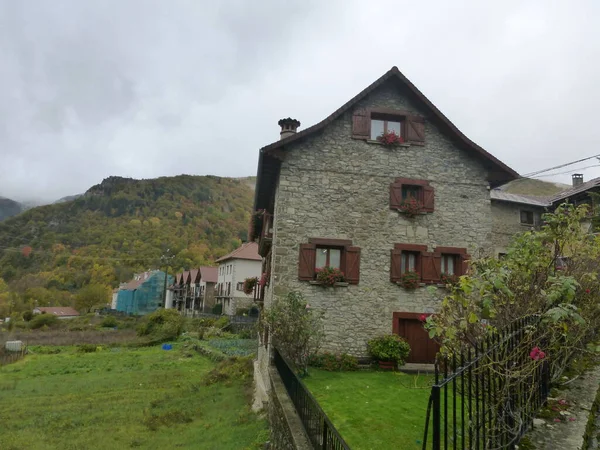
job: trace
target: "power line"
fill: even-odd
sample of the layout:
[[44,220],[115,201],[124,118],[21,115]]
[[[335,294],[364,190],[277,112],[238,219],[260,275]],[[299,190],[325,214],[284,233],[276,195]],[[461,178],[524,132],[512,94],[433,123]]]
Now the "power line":
[[530,177],[543,173],[571,165],[591,159],[600,157],[600,153],[589,157],[566,163],[546,169],[541,170],[522,175],[522,177]]
[[537,175],[529,178],[536,179],[534,178],[548,177],[565,174],[570,173],[571,173],[576,170],[584,170],[590,168],[596,167],[600,167],[600,164],[595,164],[597,165],[594,165],[572,169],[568,171],[550,174],[541,175]]

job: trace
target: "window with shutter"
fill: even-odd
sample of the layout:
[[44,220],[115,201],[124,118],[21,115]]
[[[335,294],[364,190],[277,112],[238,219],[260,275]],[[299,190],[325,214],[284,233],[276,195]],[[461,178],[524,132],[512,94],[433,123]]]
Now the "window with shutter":
[[356,139],[371,140],[376,140],[384,133],[388,133],[393,132],[402,137],[406,143],[407,142],[417,145],[424,145],[425,137],[425,133],[424,118],[404,111],[387,108],[364,108],[355,110],[352,119],[352,137]]
[[420,202],[422,212],[430,213],[434,211],[434,188],[430,186],[428,180],[401,178],[397,178],[394,182],[390,184],[390,209],[402,211],[402,206],[404,202],[411,198],[413,198]]
[[400,282],[402,278],[402,275],[409,271],[413,271],[419,273],[422,277],[422,256],[427,250],[427,245],[405,244],[395,244],[391,252],[390,280],[393,282]]
[[436,247],[435,252],[439,255],[440,261],[440,275],[457,277],[466,274],[468,269],[468,263],[470,259],[470,255],[467,254],[467,248],[451,247]]
[[358,284],[360,271],[360,248],[352,245],[352,241],[340,239],[316,238],[310,238],[308,243],[300,244],[299,271],[299,280],[306,281],[314,280],[318,269],[325,267],[331,267],[340,269],[344,274],[346,281],[350,284]]

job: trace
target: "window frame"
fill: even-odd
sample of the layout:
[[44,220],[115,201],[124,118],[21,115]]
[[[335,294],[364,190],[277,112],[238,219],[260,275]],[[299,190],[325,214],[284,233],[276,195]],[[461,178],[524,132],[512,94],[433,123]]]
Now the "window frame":
[[[462,271],[460,268],[460,264],[462,264],[461,255],[457,253],[440,253],[441,260],[440,269],[440,276],[445,275],[454,276],[458,276],[458,272]],[[453,273],[451,274],[444,271],[444,265],[448,266],[445,260],[450,258],[454,261],[452,262],[453,266]]]
[[[521,209],[519,210],[520,218],[519,216],[520,223],[521,225],[530,226],[535,226],[535,213],[533,210]],[[530,214],[531,216],[531,222],[523,222],[523,213]]]
[[[316,251],[320,248],[340,249],[340,269],[344,274],[347,283],[352,284],[358,284],[360,277],[360,248],[353,245],[352,240],[345,239],[325,238],[309,238],[307,243],[300,243],[300,255],[298,271],[298,279],[301,281],[315,281],[317,273],[316,260]],[[309,258],[314,259],[309,262]],[[311,267],[307,266],[311,263]]]
[[[418,188],[419,197],[417,199],[423,206],[421,211],[424,213],[433,213],[435,210],[435,190],[428,180],[422,179],[414,179],[398,177],[390,184],[390,196],[389,205],[390,209],[399,211],[400,205],[405,199],[403,195],[405,185],[410,188]],[[428,193],[428,199],[425,198],[425,193],[426,189]],[[398,198],[398,189],[400,198]]]
[[316,252],[324,249],[328,250],[326,258],[326,262],[325,266],[317,267],[317,259],[315,256],[315,265],[314,269],[315,271],[324,267],[331,267],[330,260],[330,254],[329,250],[340,250],[340,261],[338,269],[344,272],[344,268],[342,266],[344,262],[345,256],[345,247],[341,246],[334,246],[328,245],[320,244],[316,246]]
[[[465,260],[471,258],[467,253],[467,249],[460,247],[436,247],[433,254],[439,254],[442,258],[444,255],[449,256],[454,256],[455,258],[454,265],[455,263],[455,268],[453,276],[458,277],[466,274],[464,264],[465,266]],[[441,263],[440,266],[440,278],[443,273],[441,269]]]
[[[368,107],[354,110],[352,118],[352,138],[374,143],[379,141],[372,139],[372,129],[371,131],[372,120],[379,120],[391,122],[398,122],[401,124],[400,129],[400,136],[403,138],[405,146],[416,145],[425,145],[425,118],[422,116],[409,111],[378,107]],[[384,131],[386,129],[384,124]]]
[[377,141],[379,136],[373,136],[373,120],[382,121],[384,126],[383,133],[388,133],[388,126],[389,122],[396,123],[400,124],[400,133],[399,135],[405,142],[406,138],[406,119],[407,115],[398,113],[391,110],[385,110],[371,109],[369,117],[369,141]]
[[[423,278],[422,267],[422,259],[423,253],[427,252],[427,245],[396,243],[391,252],[392,258],[390,270],[390,280],[395,283],[401,282],[400,281],[405,272],[402,272],[402,255],[405,253],[409,253],[416,254],[417,257],[415,261],[415,272],[419,274],[419,280],[421,283]],[[394,259],[396,256],[399,260],[397,265],[394,264]]]

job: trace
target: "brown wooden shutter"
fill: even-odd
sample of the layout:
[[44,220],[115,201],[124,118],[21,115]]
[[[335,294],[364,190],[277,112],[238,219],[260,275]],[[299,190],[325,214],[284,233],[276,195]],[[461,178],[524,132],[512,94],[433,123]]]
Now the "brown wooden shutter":
[[426,212],[433,212],[434,210],[434,189],[432,186],[426,185],[427,186],[423,186],[423,211]]
[[353,116],[352,127],[352,137],[359,139],[369,139],[370,135],[371,120],[370,116],[370,112],[366,109],[359,109],[354,112]]
[[350,246],[345,249],[345,266],[346,270],[345,277],[348,283],[353,284],[359,284],[360,266],[360,255],[361,249],[357,247]]
[[440,279],[441,258],[441,254],[437,253],[427,252],[423,252],[421,256],[422,276],[422,281],[426,283],[437,283]]
[[392,249],[391,252],[390,278],[390,281],[395,283],[401,281],[401,258],[402,250],[398,249]]
[[300,244],[300,248],[299,265],[298,276],[299,280],[306,281],[314,280],[315,270],[316,245],[303,243],[304,244]]
[[425,137],[425,131],[424,120],[422,117],[414,116],[408,116],[406,119],[406,127],[407,131],[406,136],[406,140],[414,144],[420,145],[424,145]]
[[402,202],[402,184],[398,182],[393,182],[395,183],[390,184],[390,209],[397,209],[401,206]]

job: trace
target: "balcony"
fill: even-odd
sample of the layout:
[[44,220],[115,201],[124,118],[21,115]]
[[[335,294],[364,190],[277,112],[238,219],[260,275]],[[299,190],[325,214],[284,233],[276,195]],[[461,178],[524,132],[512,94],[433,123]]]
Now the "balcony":
[[264,257],[269,251],[271,247],[273,235],[273,215],[265,211],[263,211],[259,216],[257,221],[257,225],[259,226],[261,231],[259,237],[259,254]]

